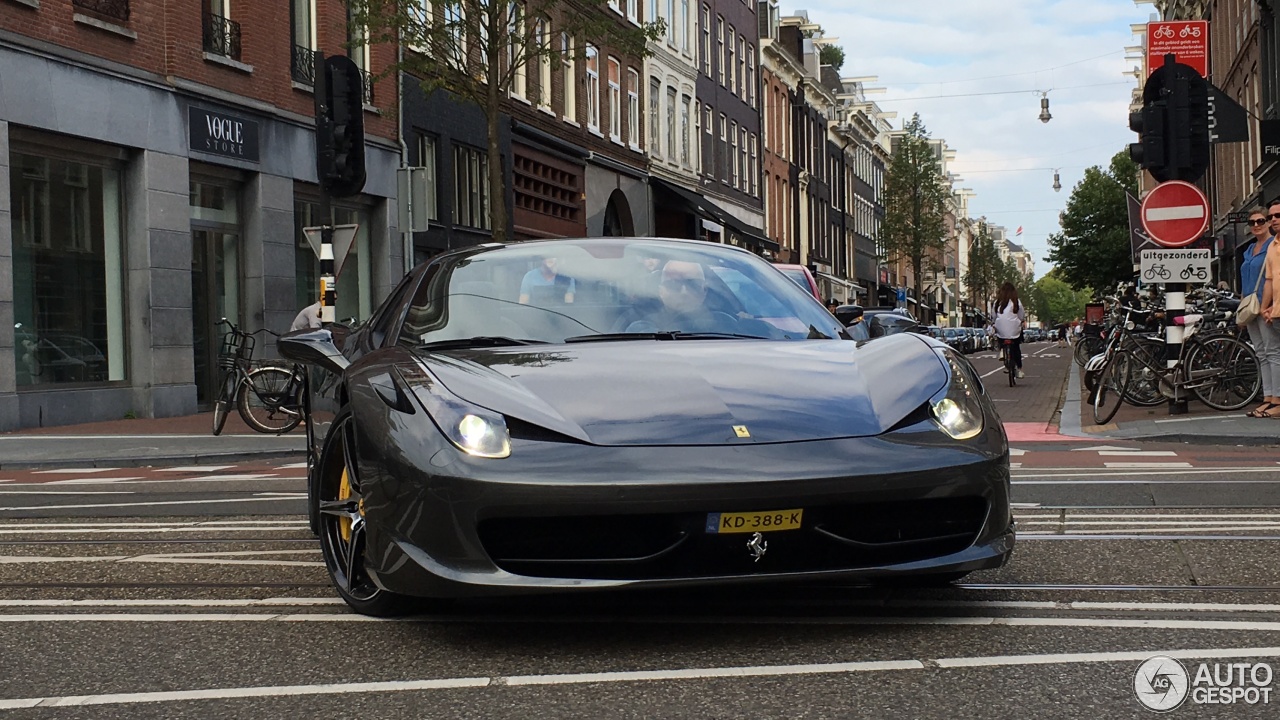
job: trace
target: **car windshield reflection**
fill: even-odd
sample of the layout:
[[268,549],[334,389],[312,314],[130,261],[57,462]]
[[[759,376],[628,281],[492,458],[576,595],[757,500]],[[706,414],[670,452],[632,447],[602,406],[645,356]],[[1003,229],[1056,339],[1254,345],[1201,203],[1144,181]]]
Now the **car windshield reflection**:
[[842,336],[840,324],[806,292],[755,255],[725,246],[680,241],[595,239],[524,243],[445,259],[437,270],[427,272],[407,312],[399,342],[416,346],[443,347],[494,345],[493,337],[543,343],[672,339],[739,338],[781,340],[832,339]]

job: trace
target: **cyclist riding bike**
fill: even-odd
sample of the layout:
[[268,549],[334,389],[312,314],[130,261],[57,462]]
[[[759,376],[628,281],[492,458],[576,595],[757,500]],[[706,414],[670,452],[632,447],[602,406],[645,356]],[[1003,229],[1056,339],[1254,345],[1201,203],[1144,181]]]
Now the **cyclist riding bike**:
[[1021,337],[1026,325],[1026,315],[1025,308],[1020,302],[1016,288],[1007,281],[1001,287],[995,303],[992,323],[996,337],[1000,340],[1000,344],[1007,347],[1006,351],[1011,359],[1011,366],[1016,369],[1016,378],[1024,378],[1021,348]]

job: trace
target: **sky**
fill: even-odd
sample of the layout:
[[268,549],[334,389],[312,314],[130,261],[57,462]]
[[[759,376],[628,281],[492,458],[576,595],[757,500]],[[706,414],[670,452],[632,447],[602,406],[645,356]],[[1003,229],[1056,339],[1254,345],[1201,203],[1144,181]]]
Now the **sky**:
[[[1131,93],[1138,79],[1125,73],[1141,61],[1126,60],[1125,47],[1142,44],[1129,26],[1149,21],[1156,11],[1153,5],[1136,6],[1133,0],[811,0],[792,6],[784,1],[779,8],[785,17],[800,9],[846,52],[842,77],[877,76],[867,87],[884,87],[884,92],[867,97],[898,116],[890,121],[896,129],[917,112],[932,138],[944,139],[957,156],[948,169],[962,177],[957,186],[975,191],[969,214],[1008,227],[1012,241],[1025,246],[1035,258],[1037,278],[1049,270],[1047,237],[1059,230],[1058,216],[1088,166],[1107,167],[1112,157],[1138,138],[1127,126]],[[1039,121],[1041,94],[1047,91],[1052,119],[1047,124]],[[1062,191],[1052,190],[1054,169],[1058,169]],[[1012,237],[1018,225],[1024,227],[1021,237]]]

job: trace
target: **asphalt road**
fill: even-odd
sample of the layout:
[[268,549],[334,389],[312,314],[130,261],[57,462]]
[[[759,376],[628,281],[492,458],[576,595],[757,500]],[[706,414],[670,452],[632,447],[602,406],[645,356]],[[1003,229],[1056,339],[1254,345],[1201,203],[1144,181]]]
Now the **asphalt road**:
[[[527,718],[531,717],[1042,718],[1150,717],[1133,692],[1138,666],[1153,655],[1178,657],[1194,678],[1200,663],[1266,663],[1280,671],[1280,464],[1268,448],[1082,443],[1014,443],[1013,470],[1019,545],[1008,567],[974,574],[947,589],[860,588],[833,584],[673,593],[606,594],[461,603],[447,610],[403,620],[373,621],[349,613],[332,592],[317,546],[301,515],[302,469],[285,464],[0,474],[0,608],[0,711],[13,718]],[[1170,717],[1275,718],[1280,696],[1268,704],[1182,705]],[[1047,363],[1034,380],[1053,386]]]

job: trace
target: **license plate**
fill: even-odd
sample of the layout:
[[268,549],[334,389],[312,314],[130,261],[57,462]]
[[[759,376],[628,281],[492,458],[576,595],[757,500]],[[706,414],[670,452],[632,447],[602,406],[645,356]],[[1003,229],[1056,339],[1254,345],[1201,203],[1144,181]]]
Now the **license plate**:
[[790,509],[770,511],[731,513],[708,513],[706,527],[706,533],[739,533],[768,532],[799,529],[801,526],[803,509]]

